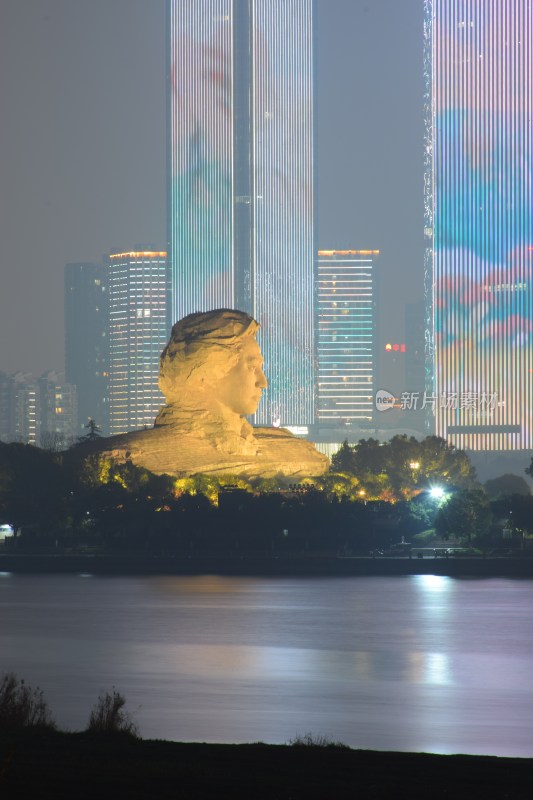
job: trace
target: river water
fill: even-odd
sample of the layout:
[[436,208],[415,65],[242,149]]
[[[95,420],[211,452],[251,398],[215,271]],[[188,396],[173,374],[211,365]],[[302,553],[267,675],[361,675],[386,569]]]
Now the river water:
[[191,741],[280,743],[307,732],[323,735],[357,748],[533,757],[533,581],[505,579],[458,579],[430,576],[305,579],[288,578],[29,576],[0,573],[0,673],[10,670],[42,688],[61,728],[83,730],[98,694],[115,686],[124,696],[143,737]]

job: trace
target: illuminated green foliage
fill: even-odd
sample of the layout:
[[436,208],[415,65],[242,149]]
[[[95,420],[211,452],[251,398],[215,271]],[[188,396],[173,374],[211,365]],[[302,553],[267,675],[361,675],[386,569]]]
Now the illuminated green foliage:
[[475,472],[466,454],[458,450],[439,437],[431,436],[419,441],[413,437],[399,434],[384,444],[372,438],[350,445],[345,441],[339,450],[332,458],[331,472],[349,475],[357,480],[360,492],[364,492],[366,500],[384,500],[391,502],[412,498],[426,488],[433,482],[439,482],[446,486],[467,486],[475,484]]

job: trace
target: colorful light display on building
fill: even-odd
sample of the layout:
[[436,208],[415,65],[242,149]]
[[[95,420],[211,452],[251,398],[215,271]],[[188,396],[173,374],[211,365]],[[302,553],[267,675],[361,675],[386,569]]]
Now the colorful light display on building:
[[425,0],[426,155],[425,208],[427,322],[428,388],[432,392],[436,433],[459,447],[474,450],[532,449],[533,445],[533,59],[533,8],[530,0]]
[[262,325],[259,339],[264,356],[269,385],[256,416],[257,423],[293,425],[314,423],[315,252],[313,134],[314,97],[313,78],[314,0],[168,0],[170,98],[169,141],[169,253],[172,275],[172,322],[192,312],[232,306],[251,313]]

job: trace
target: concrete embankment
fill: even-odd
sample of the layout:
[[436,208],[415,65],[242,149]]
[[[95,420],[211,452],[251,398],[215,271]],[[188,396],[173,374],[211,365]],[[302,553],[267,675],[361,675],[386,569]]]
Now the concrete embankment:
[[439,575],[457,577],[533,577],[533,557],[459,557],[455,558],[355,557],[306,556],[300,557],[244,556],[240,557],[171,555],[165,556],[135,555],[26,555],[0,553],[0,572],[73,574],[82,573],[109,575],[164,575],[200,575],[205,574],[232,575],[299,576],[364,576]]

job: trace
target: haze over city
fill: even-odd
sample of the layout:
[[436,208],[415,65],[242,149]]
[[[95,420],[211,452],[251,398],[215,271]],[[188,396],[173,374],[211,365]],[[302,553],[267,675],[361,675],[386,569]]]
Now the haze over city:
[[366,796],[447,797],[527,797],[533,735],[533,493],[533,0],[0,0],[1,171],[0,414],[0,784],[7,796],[62,796],[171,797],[178,787],[193,797],[341,797]]
[[[9,372],[21,369],[36,373],[64,367],[63,273],[66,262],[100,260],[105,253],[144,241],[166,249],[166,170],[165,0],[24,0],[4,0],[0,9],[0,93],[5,101],[1,140],[0,227],[2,238],[2,291],[0,295],[0,369]],[[402,340],[405,303],[422,297],[423,234],[423,4],[415,0],[371,0],[319,0],[317,26],[317,164],[318,242],[321,248],[379,248],[383,281],[380,315],[383,336]]]

